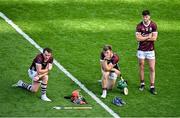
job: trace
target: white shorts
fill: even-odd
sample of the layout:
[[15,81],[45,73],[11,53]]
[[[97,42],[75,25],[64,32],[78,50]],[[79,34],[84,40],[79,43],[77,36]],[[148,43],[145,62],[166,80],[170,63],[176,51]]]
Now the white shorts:
[[137,53],[137,57],[140,59],[155,59],[155,52],[153,51],[142,51],[138,50]]
[[36,75],[37,77],[37,72],[33,70],[29,69],[28,72],[29,77],[33,80]]
[[117,74],[114,72],[110,72],[109,77],[109,79],[114,80],[118,79],[117,78]]

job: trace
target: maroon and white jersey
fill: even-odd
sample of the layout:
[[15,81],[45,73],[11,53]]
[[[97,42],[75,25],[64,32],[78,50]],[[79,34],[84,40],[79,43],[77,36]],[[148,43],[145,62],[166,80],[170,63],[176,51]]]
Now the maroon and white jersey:
[[[150,23],[147,27],[143,22],[143,21],[139,23],[136,28],[136,33],[141,33],[142,36],[148,36],[149,34],[155,32],[153,33],[157,33],[157,26],[155,22],[151,21],[150,22]],[[145,51],[150,51],[154,50],[154,41],[140,41],[139,43],[138,50]]]
[[[119,65],[118,64],[119,60],[119,56],[117,54],[113,53],[113,55],[111,59],[109,61],[108,59],[108,64],[111,63],[116,66],[113,67],[119,70]],[[102,53],[101,51],[100,60],[104,60],[105,57],[103,51]]]
[[44,62],[44,58],[42,53],[40,54],[38,54],[34,59],[30,67],[30,69],[36,71],[36,63],[39,64],[43,65],[42,66],[42,69],[45,69],[48,64],[51,63],[52,65],[53,61],[53,57],[49,57],[51,58],[46,62]]

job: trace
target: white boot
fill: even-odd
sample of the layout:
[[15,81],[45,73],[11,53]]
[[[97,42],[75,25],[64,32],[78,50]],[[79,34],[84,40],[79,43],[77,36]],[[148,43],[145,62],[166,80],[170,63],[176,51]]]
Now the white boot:
[[47,94],[43,94],[42,96],[41,94],[41,99],[45,101],[51,102],[51,100],[45,95]]
[[21,80],[20,79],[17,83],[12,85],[12,87],[22,87],[23,81]]
[[107,92],[107,90],[103,90],[103,92],[101,96],[101,98],[106,98]]

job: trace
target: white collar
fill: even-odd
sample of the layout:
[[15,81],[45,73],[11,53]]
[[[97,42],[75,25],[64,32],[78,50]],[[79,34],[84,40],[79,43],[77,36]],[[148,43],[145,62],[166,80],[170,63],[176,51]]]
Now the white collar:
[[151,21],[151,19],[146,26],[146,24],[145,24],[143,20],[143,24],[146,28],[147,27],[150,25]]

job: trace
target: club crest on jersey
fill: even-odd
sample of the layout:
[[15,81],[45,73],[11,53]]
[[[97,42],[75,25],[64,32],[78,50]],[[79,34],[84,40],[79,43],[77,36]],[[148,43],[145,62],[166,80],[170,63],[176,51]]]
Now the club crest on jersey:
[[48,64],[45,62],[43,62],[42,65],[45,66]]
[[149,32],[152,32],[152,27],[150,27],[149,30]]

